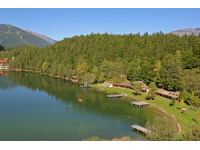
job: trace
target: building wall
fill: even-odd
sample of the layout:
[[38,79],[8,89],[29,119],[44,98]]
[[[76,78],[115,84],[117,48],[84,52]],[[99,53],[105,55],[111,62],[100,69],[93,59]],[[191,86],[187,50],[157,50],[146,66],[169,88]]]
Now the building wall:
[[9,65],[0,65],[0,69],[9,69]]

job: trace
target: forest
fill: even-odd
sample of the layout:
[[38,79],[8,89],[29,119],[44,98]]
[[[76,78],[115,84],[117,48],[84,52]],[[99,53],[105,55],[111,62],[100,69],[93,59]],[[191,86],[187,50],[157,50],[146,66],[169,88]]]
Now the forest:
[[[162,88],[171,91],[181,91],[181,99],[190,105],[196,106],[200,106],[200,35],[197,36],[193,34],[181,36],[170,33],[157,32],[152,34],[144,33],[142,36],[140,33],[134,34],[127,34],[121,35],[92,33],[86,36],[82,35],[63,39],[62,41],[58,42],[53,45],[49,45],[43,48],[32,46],[20,46],[12,48],[1,46],[0,59],[7,57],[9,61],[10,68],[13,69],[28,70],[48,74],[59,77],[69,78],[74,75],[77,75],[79,80],[93,83],[101,83],[105,81],[113,81],[117,83],[127,80],[132,81],[142,81],[148,85],[153,82],[155,83],[158,88]],[[11,59],[15,56],[14,60]]]

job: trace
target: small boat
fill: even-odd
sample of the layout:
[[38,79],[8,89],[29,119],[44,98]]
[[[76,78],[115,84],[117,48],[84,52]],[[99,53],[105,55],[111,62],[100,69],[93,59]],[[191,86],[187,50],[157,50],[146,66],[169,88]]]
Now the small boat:
[[82,102],[84,100],[78,99],[76,99],[80,102]]

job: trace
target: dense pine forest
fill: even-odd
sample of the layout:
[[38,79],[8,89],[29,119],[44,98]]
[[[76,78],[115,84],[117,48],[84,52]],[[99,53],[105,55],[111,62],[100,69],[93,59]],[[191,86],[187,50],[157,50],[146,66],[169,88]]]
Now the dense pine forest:
[[[170,33],[166,34],[161,32],[159,33],[150,34],[146,33],[142,35],[138,34],[119,35],[107,34],[96,34],[92,33],[86,36],[83,35],[70,38],[66,38],[61,41],[56,43],[53,45],[49,45],[44,48],[42,48],[31,46],[20,46],[13,48],[5,47],[1,46],[0,59],[7,57],[11,68],[36,71],[53,75],[55,76],[69,78],[73,75],[77,75],[79,80],[84,81],[99,83],[110,80],[116,82],[120,82],[125,80],[134,81],[143,81],[148,85],[153,82],[156,83],[157,87],[172,91],[181,91],[181,97],[186,103],[196,106],[200,106],[200,99],[199,101],[200,92],[200,37],[193,34],[188,36],[188,35],[181,36]],[[11,59],[15,56],[14,60]]]

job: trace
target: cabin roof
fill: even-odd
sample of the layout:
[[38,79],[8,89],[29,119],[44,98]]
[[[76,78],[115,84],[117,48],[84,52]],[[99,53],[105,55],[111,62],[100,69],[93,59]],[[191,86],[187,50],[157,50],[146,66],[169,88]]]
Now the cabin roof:
[[149,87],[145,84],[142,85],[142,90],[147,90],[148,88]]
[[[114,85],[121,86],[125,86],[133,88],[131,87],[133,87],[132,82],[127,81],[123,81],[123,82],[119,84],[115,83],[112,84]],[[142,85],[142,90],[147,90],[148,88],[148,87],[146,84],[145,85],[143,81],[132,81],[135,83],[141,83]]]
[[141,83],[142,85],[142,90],[144,90],[144,91],[148,89],[148,86],[142,81],[133,81],[134,84]]
[[124,81],[118,85],[125,86],[130,86],[131,87],[132,86],[131,82],[127,81]]
[[143,84],[145,83],[142,81],[133,81],[134,84],[140,83]]
[[157,93],[168,96],[175,98],[178,98],[180,94],[178,93],[180,92],[173,92],[162,89],[159,89],[155,92]]

